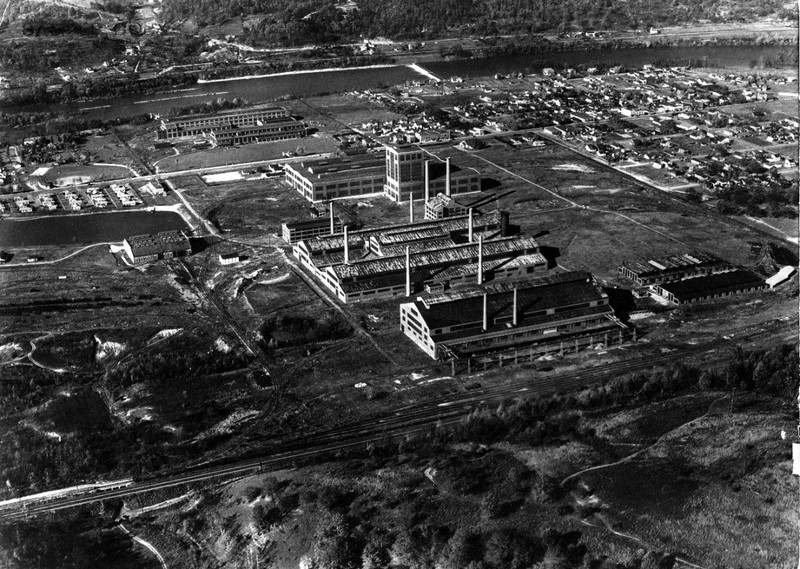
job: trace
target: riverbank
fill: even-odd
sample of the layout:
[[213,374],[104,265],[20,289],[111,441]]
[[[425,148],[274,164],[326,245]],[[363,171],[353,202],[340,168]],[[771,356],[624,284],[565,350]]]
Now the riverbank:
[[261,79],[297,75],[323,73],[352,70],[385,69],[399,67],[397,64],[391,63],[379,64],[364,66],[323,68],[317,69],[306,69],[264,74],[249,75],[215,79],[206,79],[198,78],[197,84],[207,84],[243,80]]

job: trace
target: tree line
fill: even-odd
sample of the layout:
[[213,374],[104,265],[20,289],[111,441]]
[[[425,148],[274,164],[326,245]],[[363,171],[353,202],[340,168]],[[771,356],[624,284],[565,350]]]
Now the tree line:
[[164,18],[168,23],[193,18],[202,26],[227,20],[234,17],[262,16],[260,21],[246,24],[245,38],[251,42],[284,45],[321,44],[348,41],[358,41],[361,37],[432,38],[457,30],[477,35],[491,35],[567,31],[575,29],[586,30],[625,30],[685,24],[705,20],[713,22],[747,22],[770,15],[788,19],[796,18],[796,7],[789,6],[780,0],[745,0],[732,4],[723,0],[707,0],[700,2],[677,0],[667,3],[656,0],[566,0],[556,3],[546,0],[375,0],[358,2],[357,9],[346,11],[337,7],[335,0],[308,0],[301,2],[282,0],[169,0],[164,3]]

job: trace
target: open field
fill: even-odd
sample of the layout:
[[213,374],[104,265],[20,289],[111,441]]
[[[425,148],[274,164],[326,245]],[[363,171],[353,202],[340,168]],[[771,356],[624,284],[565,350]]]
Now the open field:
[[335,151],[339,143],[326,134],[321,134],[292,140],[268,142],[230,147],[222,147],[200,150],[189,150],[176,156],[170,156],[158,161],[158,172],[166,172],[188,170],[269,160],[280,159],[285,151],[302,155],[309,154],[329,153]]
[[[664,548],[679,548],[684,554],[700,562],[736,566],[792,567],[793,543],[798,521],[795,485],[790,473],[788,444],[780,439],[780,431],[794,428],[794,418],[775,401],[762,401],[746,395],[731,402],[727,398],[714,407],[710,416],[670,433],[657,445],[632,461],[582,476],[602,505],[618,531],[630,532]],[[688,407],[678,399],[673,410],[651,406],[637,410],[637,414],[603,435],[614,441],[647,444],[653,437],[670,431],[669,422],[653,422],[652,417],[677,418],[676,411],[688,420],[703,413],[701,402],[695,399]]]

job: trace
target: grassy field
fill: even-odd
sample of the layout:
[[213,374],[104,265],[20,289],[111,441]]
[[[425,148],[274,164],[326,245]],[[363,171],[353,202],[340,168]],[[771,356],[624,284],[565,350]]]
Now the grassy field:
[[222,147],[200,150],[182,149],[180,155],[167,157],[157,163],[160,172],[167,172],[198,169],[235,164],[280,159],[285,151],[301,154],[331,153],[338,148],[338,142],[328,135],[322,134],[308,137],[285,141],[268,142],[230,147]]
[[633,461],[582,476],[609,511],[618,531],[629,531],[665,548],[676,548],[703,565],[793,567],[794,541],[798,520],[795,487],[790,472],[789,447],[779,437],[781,429],[791,429],[793,417],[781,408],[780,402],[759,400],[750,396],[739,396],[732,404],[728,398],[714,406],[710,415],[687,426],[672,431],[676,424],[704,413],[703,402],[696,398],[673,401],[667,409],[661,404],[640,409],[629,420],[603,431],[603,437],[620,442],[647,443],[656,434],[669,433],[662,442]]
[[125,166],[107,165],[95,165],[89,164],[85,165],[72,164],[68,165],[51,167],[43,177],[44,181],[58,185],[72,185],[68,180],[75,179],[85,180],[89,183],[96,183],[130,177],[132,172]]

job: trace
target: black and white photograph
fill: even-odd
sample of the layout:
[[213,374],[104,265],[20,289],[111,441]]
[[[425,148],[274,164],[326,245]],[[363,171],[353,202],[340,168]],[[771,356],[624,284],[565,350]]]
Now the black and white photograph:
[[800,569],[800,66],[798,0],[0,0],[0,569]]

